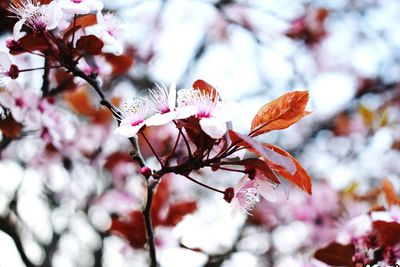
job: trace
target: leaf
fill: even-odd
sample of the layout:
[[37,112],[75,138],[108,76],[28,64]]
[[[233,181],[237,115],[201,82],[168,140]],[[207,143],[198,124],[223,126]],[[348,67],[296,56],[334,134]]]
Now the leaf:
[[260,159],[256,158],[249,158],[247,159],[246,159],[234,162],[225,162],[227,163],[222,162],[221,164],[233,165],[237,165],[251,167],[257,170],[257,175],[260,175],[268,179],[272,182],[276,184],[280,183],[279,179],[277,178],[273,171],[266,162]]
[[76,44],[76,48],[84,53],[80,53],[83,54],[93,55],[97,55],[101,54],[102,49],[104,45],[103,41],[100,40],[97,36],[93,35],[87,35],[85,36],[80,37]]
[[377,221],[373,221],[373,228],[376,232],[378,237],[378,241],[383,245],[386,246],[392,246],[399,243],[400,241],[400,224],[396,222]]
[[175,203],[170,206],[169,208],[167,217],[164,222],[163,225],[168,226],[174,226],[178,224],[184,217],[185,216],[197,210],[197,202],[195,201],[185,201],[183,202]]
[[91,99],[86,86],[82,86],[76,90],[68,93],[64,94],[64,98],[72,108],[74,111],[82,115],[91,116],[95,114],[96,110],[92,103]]
[[0,117],[0,129],[3,135],[11,139],[17,138],[19,137],[23,126],[22,125],[22,124],[16,121],[15,120],[11,115],[9,115],[4,118],[4,119]]
[[279,165],[274,165],[271,161],[272,168],[279,174],[285,178],[290,181],[301,189],[306,192],[310,195],[312,194],[312,183],[311,178],[301,165],[297,160],[296,158],[295,158],[286,151],[276,146],[269,144],[264,143],[264,147],[265,146],[279,154],[288,158],[294,163],[296,170],[295,174],[288,172],[288,170],[284,168],[283,168]]
[[27,34],[21,38],[16,42],[14,42],[14,45],[10,47],[10,54],[12,55],[16,55],[27,52],[38,51],[44,51],[48,49],[48,46],[44,39],[38,36],[31,34]]
[[134,60],[132,56],[126,54],[118,56],[111,54],[107,53],[106,55],[105,53],[105,59],[111,64],[113,69],[112,74],[115,78],[115,76],[119,76],[129,71],[134,62]]
[[125,238],[133,248],[142,248],[146,244],[147,240],[145,228],[145,224],[142,213],[139,211],[132,211],[127,218],[119,218],[113,219],[111,224],[110,231],[115,234],[119,235]]
[[352,259],[353,256],[355,252],[354,244],[344,245],[334,242],[332,243],[330,243],[327,247],[317,250],[315,254],[314,255],[315,258],[331,266],[354,266]]
[[296,167],[290,158],[285,155],[278,153],[267,147],[263,146],[263,144],[252,138],[246,135],[241,134],[230,130],[229,133],[230,138],[234,140],[240,140],[245,146],[249,146],[245,149],[247,149],[266,159],[269,164],[273,164],[275,166],[279,166],[284,169],[286,169],[288,173],[292,174],[296,174]]
[[73,20],[66,30],[64,30],[64,34],[63,38],[64,40],[68,39],[72,34],[73,36],[74,28],[75,25],[75,31],[79,30],[79,29],[94,25],[97,23],[97,19],[95,14],[91,14],[87,15],[81,16],[77,18],[75,24]]
[[195,90],[199,90],[202,94],[206,94],[212,96],[212,100],[215,100],[215,98],[220,98],[219,94],[216,89],[216,88],[211,85],[203,80],[199,79],[200,80],[197,80],[193,83],[192,88]]
[[400,205],[400,199],[398,198],[395,190],[392,183],[387,179],[385,179],[382,184],[382,190],[384,194],[386,201],[387,202],[389,206],[396,205]]
[[266,133],[273,130],[285,129],[298,121],[309,113],[305,109],[309,99],[309,95],[308,91],[294,91],[285,94],[275,100],[264,105],[258,112],[252,121],[251,128],[251,136],[255,136]]

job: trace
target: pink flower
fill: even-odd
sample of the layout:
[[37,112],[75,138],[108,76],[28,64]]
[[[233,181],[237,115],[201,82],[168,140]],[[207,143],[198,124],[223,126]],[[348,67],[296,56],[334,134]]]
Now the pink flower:
[[249,213],[255,206],[258,201],[259,201],[258,192],[256,188],[256,185],[254,180],[249,180],[248,181],[247,176],[245,176],[241,178],[237,184],[234,189],[234,196],[232,200],[232,204],[234,207],[234,211],[238,211],[243,212],[249,214]]
[[9,11],[12,13],[14,13],[19,20],[14,26],[13,33],[16,40],[22,36],[21,31],[23,25],[26,25],[35,31],[42,32],[55,29],[58,25],[59,21],[63,15],[62,11],[55,1],[47,5],[41,5],[35,0],[21,0],[19,4],[11,4]]
[[156,114],[147,119],[146,125],[154,125],[154,126],[158,125],[162,125],[170,122],[177,117],[177,112],[175,107],[176,103],[176,85],[172,84],[168,93],[167,90],[164,86],[157,85],[157,89],[150,90],[150,95],[151,105],[153,109],[157,112]]
[[103,8],[103,4],[101,1],[95,0],[59,0],[58,3],[59,5],[65,12],[75,14],[87,14],[91,12],[92,11],[101,11]]
[[0,94],[0,105],[5,108],[10,110],[13,117],[17,122],[31,124],[36,125],[38,121],[39,114],[38,110],[39,96],[28,90],[24,90],[20,87],[18,83],[14,81],[8,84],[8,90],[5,92]]
[[121,112],[121,118],[120,126],[113,132],[128,138],[135,136],[139,131],[145,124],[145,119],[149,106],[144,99],[138,98],[134,98],[133,102],[130,106],[125,103],[124,108]]
[[122,22],[112,13],[108,13],[104,15],[100,12],[97,12],[97,22],[101,29],[101,31],[97,36],[103,41],[104,45],[102,52],[108,53],[112,53],[116,55],[121,55],[123,52],[123,45],[120,41],[124,32],[124,28]]
[[8,83],[13,79],[17,79],[19,71],[17,66],[12,64],[9,57],[7,53],[3,52],[0,52],[0,86],[3,87],[7,87]]
[[199,121],[201,128],[206,134],[215,139],[219,139],[223,137],[227,130],[227,125],[225,124],[231,120],[232,112],[234,109],[232,103],[225,103],[218,100],[218,96],[214,94],[203,93],[199,90],[181,89],[183,90],[178,91],[178,105],[179,109],[178,114],[178,119],[190,117],[194,114]]

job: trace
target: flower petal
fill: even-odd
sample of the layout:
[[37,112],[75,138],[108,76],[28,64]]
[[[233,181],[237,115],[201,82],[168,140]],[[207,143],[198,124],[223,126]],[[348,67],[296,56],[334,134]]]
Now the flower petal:
[[268,201],[273,202],[275,202],[277,199],[276,192],[270,182],[262,179],[257,179],[256,177],[256,183],[258,186],[258,193]]
[[114,134],[118,134],[128,138],[135,136],[138,132],[144,125],[144,123],[142,123],[136,126],[132,126],[127,124],[122,125],[122,124],[116,129],[114,130]]
[[197,112],[197,108],[194,106],[183,106],[176,109],[177,113],[177,115],[176,119],[185,119],[190,117],[191,116],[195,115]]
[[202,129],[206,134],[215,139],[219,139],[223,137],[227,130],[227,127],[225,122],[217,118],[202,118],[200,121],[200,125]]
[[147,119],[146,120],[146,125],[151,126],[156,126],[166,124],[170,122],[176,118],[177,114],[176,112],[172,111],[173,112],[169,112],[162,114],[159,113],[155,114]]
[[169,93],[168,96],[168,106],[171,111],[175,109],[176,99],[177,92],[176,89],[176,84],[174,83],[172,83],[170,87]]

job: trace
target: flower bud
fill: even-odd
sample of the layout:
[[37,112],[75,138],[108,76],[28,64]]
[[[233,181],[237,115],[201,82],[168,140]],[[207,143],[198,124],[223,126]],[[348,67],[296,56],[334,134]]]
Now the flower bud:
[[224,192],[224,196],[223,198],[226,202],[230,203],[232,200],[234,196],[234,189],[233,187],[229,187],[227,188],[226,188]]
[[147,178],[149,178],[152,174],[152,172],[150,168],[146,166],[145,166],[140,169],[140,173]]

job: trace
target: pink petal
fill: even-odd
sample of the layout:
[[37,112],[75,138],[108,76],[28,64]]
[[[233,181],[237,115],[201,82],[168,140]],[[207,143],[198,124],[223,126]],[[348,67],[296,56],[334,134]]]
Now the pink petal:
[[136,126],[132,126],[127,124],[121,124],[118,128],[114,130],[114,134],[118,134],[128,138],[135,136],[142,127],[145,124],[143,123],[140,124]]
[[200,121],[200,125],[202,129],[206,134],[215,139],[219,139],[223,137],[227,130],[226,123],[216,118],[202,118]]
[[147,119],[146,120],[146,125],[150,126],[154,126],[163,125],[168,123],[175,119],[177,115],[177,113],[173,111],[174,112],[169,112],[162,114],[159,113],[155,114]]

